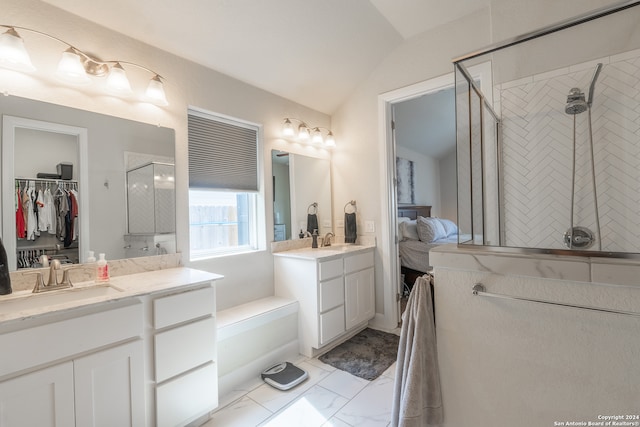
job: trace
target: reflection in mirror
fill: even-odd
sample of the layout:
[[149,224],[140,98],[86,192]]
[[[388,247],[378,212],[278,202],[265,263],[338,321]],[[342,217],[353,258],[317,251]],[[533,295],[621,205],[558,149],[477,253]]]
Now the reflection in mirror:
[[[12,96],[0,97],[0,110],[3,114],[2,157],[2,237],[8,252],[11,270],[18,268],[17,247],[26,244],[30,245],[29,260],[36,261],[39,253],[73,262],[84,262],[89,250],[105,254],[109,260],[175,252],[175,210],[173,182],[161,197],[165,202],[157,204],[160,210],[142,214],[150,224],[158,219],[153,215],[160,214],[164,224],[161,230],[155,229],[151,232],[133,233],[128,230],[126,171],[153,162],[171,164],[170,173],[173,178],[174,149],[174,130],[166,128],[42,102]],[[62,253],[66,243],[56,235],[53,242],[44,242],[48,231],[40,232],[40,237],[27,243],[18,238],[16,218],[16,178],[45,189],[48,184],[56,191],[59,183],[63,190],[75,184],[79,193],[78,224],[70,248],[76,247],[76,254]],[[53,182],[38,181],[38,173],[42,177]],[[25,266],[34,267],[34,263],[21,261]]]
[[317,202],[316,214],[318,222],[318,232],[321,236],[332,230],[331,185],[329,160],[311,157],[277,150],[272,150],[272,165],[274,200],[274,241],[298,239],[300,231],[306,232],[308,215],[315,209],[309,207]]

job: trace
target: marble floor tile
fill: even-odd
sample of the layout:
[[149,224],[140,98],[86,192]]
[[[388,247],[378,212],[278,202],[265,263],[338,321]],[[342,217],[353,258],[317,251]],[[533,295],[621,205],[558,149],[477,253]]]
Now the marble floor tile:
[[323,423],[322,427],[353,427],[341,420],[335,417],[333,417],[328,421],[324,424]]
[[393,388],[394,380],[385,376],[381,376],[368,385],[336,414],[336,417],[350,425],[361,427],[371,427],[386,426],[390,423],[392,406]]
[[324,387],[349,399],[354,397],[363,389],[367,386],[370,382],[341,370],[336,370],[330,374],[319,382],[320,386]]
[[245,396],[237,401],[222,409],[213,414],[212,418],[201,427],[239,427],[256,426],[272,415],[272,413],[248,397]]
[[308,359],[307,362],[324,370],[331,371],[335,371],[338,369],[334,367],[323,362],[316,358],[311,358],[313,359]]
[[317,385],[315,385],[305,392],[291,404],[274,415],[261,425],[261,427],[320,427],[324,424],[341,408],[348,402],[348,399]]

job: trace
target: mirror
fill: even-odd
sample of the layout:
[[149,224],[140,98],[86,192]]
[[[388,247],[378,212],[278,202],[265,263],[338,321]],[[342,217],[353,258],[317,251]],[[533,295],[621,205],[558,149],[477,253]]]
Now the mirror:
[[[2,238],[8,253],[11,270],[17,268],[22,249],[32,261],[41,253],[56,257],[60,256],[63,262],[84,262],[90,249],[97,253],[105,253],[108,260],[145,256],[175,252],[175,204],[174,175],[175,135],[171,129],[38,101],[11,96],[0,97],[0,110],[3,116],[2,151]],[[77,221],[72,242],[64,241],[55,232],[53,241],[44,230],[34,239],[17,239],[16,209],[17,188],[32,185],[40,190],[67,191],[74,186],[77,190]],[[159,193],[152,174],[144,183],[150,189],[147,193],[129,194],[127,187],[127,172],[149,164],[169,165],[169,170],[163,170]],[[162,217],[165,225],[158,231],[136,233],[128,229],[132,218],[128,202],[145,200],[144,206],[152,206],[149,213],[136,208],[136,213],[150,219]],[[160,197],[161,203],[147,201]]]
[[[332,220],[330,162],[328,159],[323,159],[277,150],[272,150],[273,199],[274,207],[274,241],[297,239],[301,230],[306,231],[308,214],[316,213],[318,222],[318,232],[321,236],[332,230]],[[317,202],[317,207],[312,205]]]

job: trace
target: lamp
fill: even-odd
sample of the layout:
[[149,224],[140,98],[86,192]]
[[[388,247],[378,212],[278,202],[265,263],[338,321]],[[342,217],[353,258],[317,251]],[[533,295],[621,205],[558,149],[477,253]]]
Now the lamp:
[[152,75],[148,86],[142,99],[148,102],[163,106],[168,105],[161,76],[154,71],[135,63],[118,60],[101,60],[94,56],[88,54],[63,40],[43,32],[27,28],[0,24],[0,27],[8,28],[6,32],[0,35],[0,67],[21,71],[35,71],[23,41],[16,29],[40,35],[57,41],[67,46],[67,49],[63,52],[55,74],[58,79],[66,83],[75,84],[90,84],[92,81],[91,77],[101,77],[106,76],[106,86],[108,91],[117,95],[128,96],[133,92],[123,65],[135,67],[144,70]]
[[28,53],[25,48],[23,39],[22,39],[13,27],[9,27],[7,31],[0,35],[0,66],[18,71],[35,71],[35,68],[32,63]]
[[145,97],[148,101],[157,105],[164,106],[168,105],[162,81],[160,76],[156,74],[150,81],[145,93]]
[[[314,127],[310,127],[302,120],[295,118],[285,118],[284,121],[282,131],[282,136],[289,137],[297,136],[297,139],[304,142],[309,142],[316,144],[321,144],[327,147],[335,147],[336,143],[332,132],[330,129],[318,126]],[[297,133],[295,131],[291,120],[299,122]],[[327,132],[326,139],[323,135],[322,130],[326,130]]]
[[124,69],[120,63],[118,61],[112,66],[106,81],[108,90],[118,95],[126,96],[132,94],[131,86]]

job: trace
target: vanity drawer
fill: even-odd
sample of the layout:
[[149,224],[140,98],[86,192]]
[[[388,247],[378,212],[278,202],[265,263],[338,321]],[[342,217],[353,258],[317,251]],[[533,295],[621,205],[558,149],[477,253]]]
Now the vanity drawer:
[[154,327],[158,329],[200,317],[210,315],[215,312],[215,291],[213,287],[200,288],[202,289],[193,290],[156,299],[153,303],[154,307]]
[[344,306],[341,306],[320,315],[320,344],[323,345],[327,343],[345,331],[345,317]]
[[344,282],[342,276],[322,282],[320,282],[320,305],[319,309],[321,313],[344,303]]
[[362,270],[366,268],[374,266],[374,256],[373,251],[366,251],[368,252],[351,255],[344,259],[344,267],[345,273],[350,273],[356,271]]
[[[137,299],[133,299],[129,305],[73,318],[49,323],[4,334],[0,334],[0,349],[11,349],[3,352],[0,365],[0,377],[15,372],[69,357],[101,347],[140,336],[143,332],[143,307]],[[118,303],[113,303],[106,308]]]
[[218,404],[217,365],[212,362],[187,374],[167,382],[157,387],[156,392],[156,423],[157,427],[184,425],[214,409]]
[[160,333],[155,336],[155,357],[156,381],[160,382],[215,359],[216,331],[215,317],[208,318]]
[[319,263],[319,280],[321,281],[343,275],[343,259],[336,259],[334,260],[324,261]]

